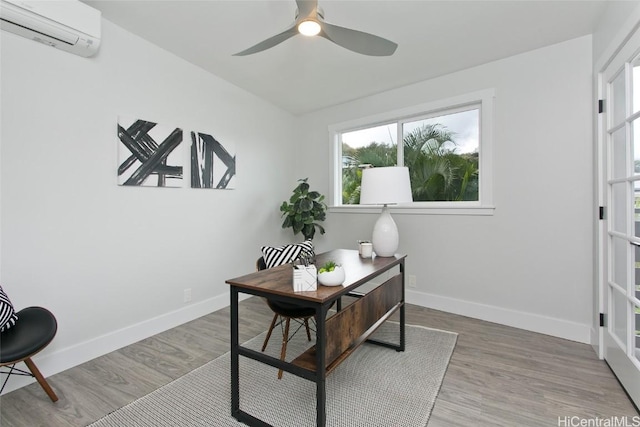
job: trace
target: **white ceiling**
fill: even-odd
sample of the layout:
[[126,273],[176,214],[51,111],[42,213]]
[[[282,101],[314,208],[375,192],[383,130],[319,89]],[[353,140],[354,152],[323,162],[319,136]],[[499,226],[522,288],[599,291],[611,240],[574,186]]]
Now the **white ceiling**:
[[592,33],[598,18],[603,12],[606,1],[547,1],[533,0],[489,1],[320,0],[326,22],[375,34],[396,42],[399,46],[395,54],[389,57],[370,57],[351,52],[322,38],[307,38],[299,35],[263,52],[243,57],[236,57],[232,55],[290,27],[294,20],[296,5],[294,0],[271,0],[267,1],[227,0],[190,1],[186,0],[146,0],[142,1],[84,0],[90,5],[102,11],[103,17],[202,68],[294,114],[301,114],[503,58],[516,54]]

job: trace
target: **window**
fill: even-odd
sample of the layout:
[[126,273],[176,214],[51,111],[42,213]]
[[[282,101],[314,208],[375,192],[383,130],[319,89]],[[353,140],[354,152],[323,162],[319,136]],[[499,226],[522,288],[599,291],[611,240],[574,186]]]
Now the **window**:
[[457,213],[488,214],[493,210],[491,196],[491,128],[493,91],[484,91],[464,96],[423,105],[330,127],[334,158],[332,175],[334,184],[331,202],[333,210],[364,209],[359,205],[360,183],[363,169],[369,167],[408,166],[414,202],[401,208],[417,212],[434,209],[441,213],[453,212]]

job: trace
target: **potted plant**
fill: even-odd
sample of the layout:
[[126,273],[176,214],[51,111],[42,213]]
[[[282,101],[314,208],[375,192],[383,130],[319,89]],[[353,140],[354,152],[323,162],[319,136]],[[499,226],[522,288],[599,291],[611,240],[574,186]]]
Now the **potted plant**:
[[333,261],[328,261],[318,270],[318,274],[317,278],[319,283],[326,286],[335,286],[340,285],[344,282],[345,278],[345,274],[344,269],[341,265]]
[[280,207],[284,221],[281,228],[287,228],[292,227],[295,234],[302,233],[306,241],[313,238],[317,228],[321,234],[325,234],[325,229],[316,221],[323,221],[326,217],[326,210],[327,206],[324,202],[324,196],[316,191],[309,191],[308,178],[298,180],[298,186],[293,190],[293,194],[287,203],[285,200]]

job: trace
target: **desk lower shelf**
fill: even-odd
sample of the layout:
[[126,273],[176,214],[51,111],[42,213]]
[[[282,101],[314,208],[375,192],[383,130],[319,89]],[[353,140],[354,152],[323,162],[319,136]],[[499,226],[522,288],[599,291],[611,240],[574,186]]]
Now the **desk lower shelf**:
[[[366,294],[331,317],[326,320],[325,348],[326,374],[330,373],[377,330],[379,326],[387,320],[404,304],[403,295],[403,281],[402,274],[397,274],[372,291]],[[316,373],[316,346],[314,346],[293,360],[293,364]]]

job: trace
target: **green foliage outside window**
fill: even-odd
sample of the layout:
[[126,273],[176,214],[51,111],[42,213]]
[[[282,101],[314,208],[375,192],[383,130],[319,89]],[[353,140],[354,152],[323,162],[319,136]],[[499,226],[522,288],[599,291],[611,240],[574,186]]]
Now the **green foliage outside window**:
[[[478,152],[457,154],[453,132],[448,131],[446,127],[439,124],[426,124],[405,135],[403,139],[404,151],[404,165],[409,168],[413,197],[413,201],[475,201],[479,200],[478,163]],[[343,143],[342,150],[343,161],[342,178],[342,204],[359,204],[362,169],[370,165],[374,167],[395,166],[397,162],[397,146],[372,142],[366,146],[355,149]]]

